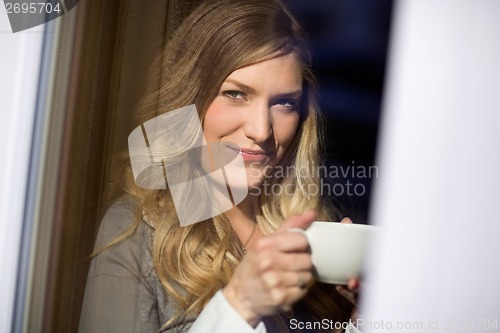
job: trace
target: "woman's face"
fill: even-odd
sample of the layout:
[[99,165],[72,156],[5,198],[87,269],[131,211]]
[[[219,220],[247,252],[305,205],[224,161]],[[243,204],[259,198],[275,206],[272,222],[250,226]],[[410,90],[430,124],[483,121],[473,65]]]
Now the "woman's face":
[[217,96],[208,107],[204,120],[204,132],[207,142],[213,142],[235,144],[240,147],[239,153],[244,161],[247,177],[247,184],[240,184],[246,186],[250,189],[258,187],[272,168],[279,162],[296,133],[299,122],[299,109],[302,96],[302,74],[295,56],[293,53],[260,62],[234,71],[225,80],[221,86]]

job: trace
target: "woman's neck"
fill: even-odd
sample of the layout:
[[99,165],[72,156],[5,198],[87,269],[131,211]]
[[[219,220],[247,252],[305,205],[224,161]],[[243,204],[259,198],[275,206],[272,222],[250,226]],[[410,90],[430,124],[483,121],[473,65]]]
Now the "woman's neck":
[[242,202],[225,213],[231,224],[233,229],[246,250],[252,247],[256,240],[263,236],[256,224],[256,203],[257,197],[249,195]]

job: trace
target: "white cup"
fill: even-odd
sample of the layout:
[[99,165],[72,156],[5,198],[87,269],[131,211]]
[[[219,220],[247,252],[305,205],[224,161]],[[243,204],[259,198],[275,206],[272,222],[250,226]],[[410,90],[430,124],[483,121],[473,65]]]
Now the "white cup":
[[374,226],[358,224],[331,222],[326,222],[314,221],[307,230],[296,228],[289,229],[290,231],[304,234],[308,241],[311,251],[312,260],[315,270],[317,280],[325,283],[336,284],[346,284],[350,278],[358,278],[361,274],[367,250],[367,246],[370,238],[378,228]]

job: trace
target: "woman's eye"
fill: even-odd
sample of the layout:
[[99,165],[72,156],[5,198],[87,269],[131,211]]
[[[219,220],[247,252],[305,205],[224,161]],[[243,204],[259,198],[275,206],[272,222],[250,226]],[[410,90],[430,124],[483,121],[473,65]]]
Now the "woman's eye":
[[222,94],[223,96],[233,100],[246,100],[246,96],[243,92],[235,90],[229,90],[222,92]]
[[300,103],[296,100],[294,99],[279,99],[281,100],[277,100],[274,104],[278,106],[280,108],[285,109],[290,111],[294,111],[298,110],[299,104]]

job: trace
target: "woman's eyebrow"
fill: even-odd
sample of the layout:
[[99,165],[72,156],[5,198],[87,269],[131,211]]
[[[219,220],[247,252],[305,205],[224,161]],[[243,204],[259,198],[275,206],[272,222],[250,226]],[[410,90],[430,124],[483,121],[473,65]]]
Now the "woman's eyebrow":
[[250,94],[256,94],[256,90],[253,88],[244,84],[233,79],[226,79],[225,82],[230,83],[236,86],[244,92]]
[[[228,83],[230,83],[236,86],[244,92],[248,94],[256,94],[257,92],[255,89],[240,82],[236,80],[232,79],[227,79],[223,82]],[[297,99],[301,98],[303,92],[301,88],[300,90],[279,94],[275,97],[284,98],[297,98]]]
[[276,97],[279,98],[284,98],[299,99],[302,97],[303,91],[301,90],[297,90],[299,91],[295,91],[287,93],[278,94]]

